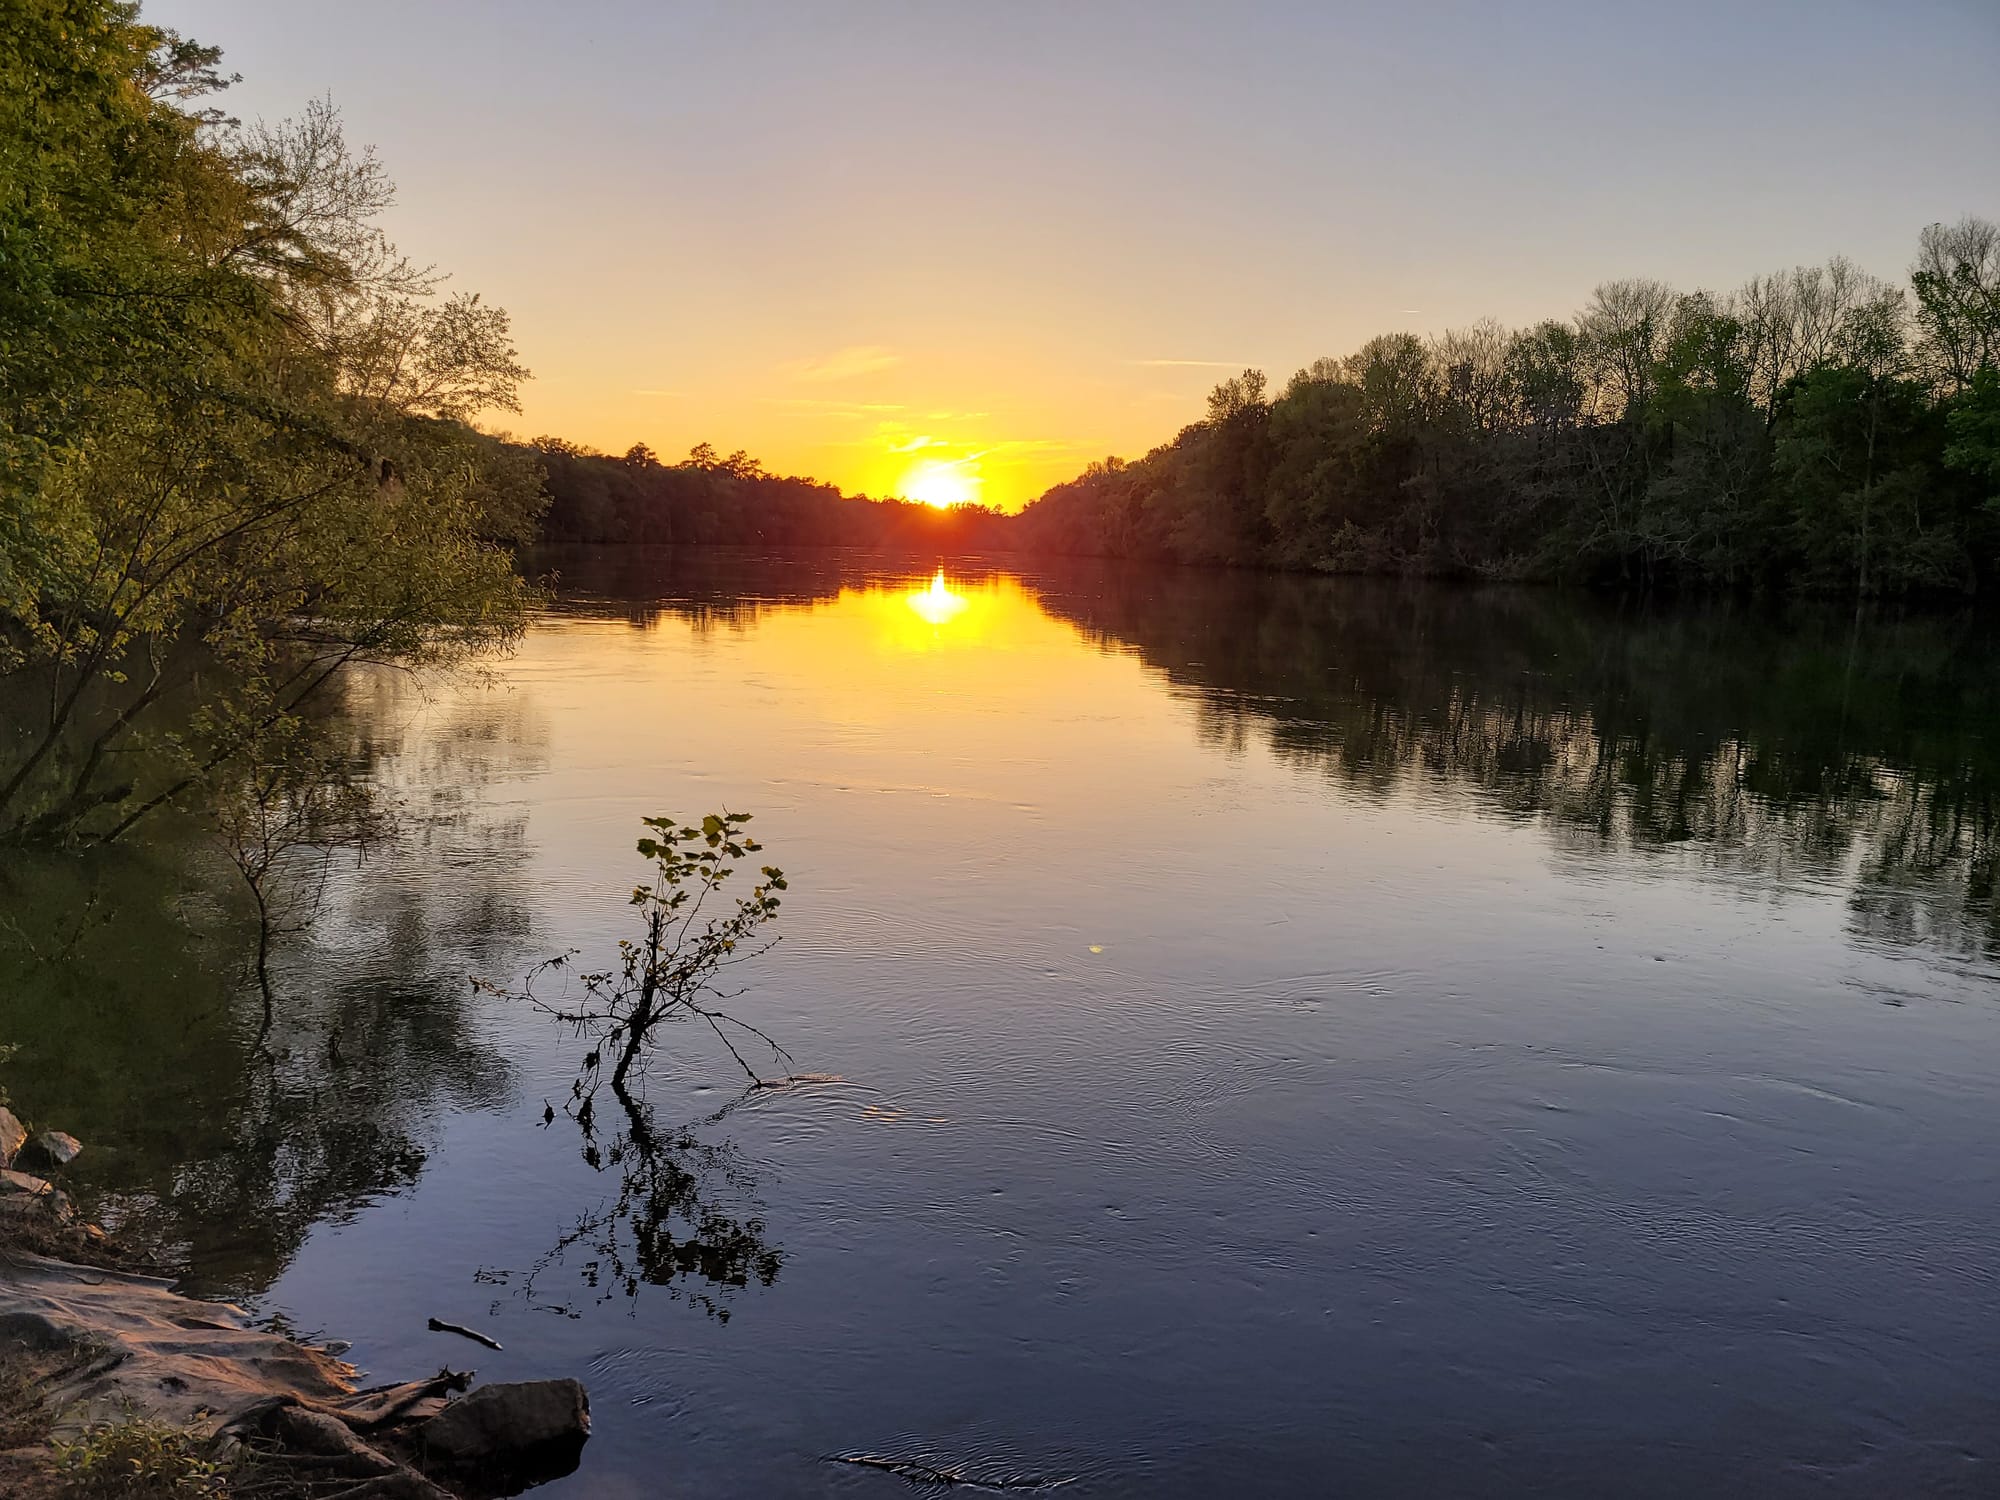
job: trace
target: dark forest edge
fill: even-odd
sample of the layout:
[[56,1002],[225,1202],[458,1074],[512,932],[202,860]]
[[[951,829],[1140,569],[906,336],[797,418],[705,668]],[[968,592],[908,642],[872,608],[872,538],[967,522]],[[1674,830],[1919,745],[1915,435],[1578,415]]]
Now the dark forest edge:
[[551,498],[543,530],[548,541],[891,546],[1095,556],[1281,569],[1862,595],[1971,595],[1994,583],[2000,553],[2000,226],[1970,218],[1922,230],[1907,287],[1888,284],[1843,259],[1754,277],[1734,293],[1682,292],[1648,279],[1605,282],[1576,316],[1511,331],[1489,321],[1429,339],[1397,332],[1298,371],[1275,398],[1256,369],[1216,387],[1204,418],[1134,463],[1108,458],[1011,516],[972,506],[941,514],[910,502],[856,500],[813,480],[772,475],[741,452],[720,459],[706,444],[669,466],[641,444],[615,458],[547,437],[531,445]]

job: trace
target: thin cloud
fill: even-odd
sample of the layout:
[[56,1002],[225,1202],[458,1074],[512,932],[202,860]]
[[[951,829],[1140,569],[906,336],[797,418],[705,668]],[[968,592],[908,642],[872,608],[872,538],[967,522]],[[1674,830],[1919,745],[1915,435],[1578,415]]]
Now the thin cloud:
[[870,403],[814,398],[782,398],[765,396],[757,398],[760,403],[796,410],[816,412],[835,417],[850,418],[873,417],[906,411],[906,406],[896,403]]
[[848,346],[821,358],[793,361],[781,366],[782,371],[795,381],[818,383],[847,380],[888,369],[902,363],[902,357],[887,347],[876,345]]
[[1019,439],[1002,441],[980,449],[971,456],[977,458],[1042,452],[1053,453],[1071,451],[1087,446],[1067,441],[1050,439]]
[[1056,456],[1081,450],[1096,452],[1099,446],[1054,439],[1003,439],[976,444],[944,438],[897,421],[880,421],[869,436],[841,440],[840,446],[862,448],[905,458],[921,455],[926,463],[975,464],[987,459],[1032,461],[1036,455],[1047,455],[1043,461],[1055,461]]

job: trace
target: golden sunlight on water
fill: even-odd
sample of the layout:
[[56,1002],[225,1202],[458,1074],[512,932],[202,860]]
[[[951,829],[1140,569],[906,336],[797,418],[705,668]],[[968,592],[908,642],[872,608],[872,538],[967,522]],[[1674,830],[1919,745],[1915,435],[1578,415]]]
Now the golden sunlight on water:
[[[941,816],[936,794],[962,795],[952,846],[1017,836],[1021,805],[1043,806],[1057,823],[1117,822],[1138,814],[1128,795],[1136,763],[1172,767],[1161,774],[1204,777],[1210,756],[1189,733],[1187,706],[1149,686],[1136,661],[1081,640],[1076,625],[1050,615],[1018,578],[1000,573],[969,577],[934,571],[852,584],[814,602],[768,603],[728,626],[661,614],[636,639],[623,619],[552,618],[532,632],[508,667],[509,679],[530,689],[595,776],[605,763],[629,765],[629,781],[589,792],[620,808],[676,804],[695,794],[779,816],[776,786],[814,785],[891,788],[918,796],[877,810],[899,845],[912,835],[898,820]],[[632,692],[607,690],[606,673],[622,673]],[[569,830],[549,829],[542,834],[555,847]]]
[[964,596],[950,590],[946,584],[944,570],[940,566],[927,588],[907,593],[906,600],[909,608],[934,627],[942,627],[963,614],[969,606]]

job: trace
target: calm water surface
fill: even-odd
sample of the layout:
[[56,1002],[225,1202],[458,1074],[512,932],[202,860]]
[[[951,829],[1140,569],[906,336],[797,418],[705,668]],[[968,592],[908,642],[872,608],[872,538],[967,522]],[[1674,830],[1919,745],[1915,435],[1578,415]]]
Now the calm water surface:
[[[562,592],[488,688],[357,682],[349,703],[357,753],[404,806],[405,836],[335,876],[319,923],[289,948],[287,1059],[261,1075],[241,1060],[242,1004],[218,937],[166,964],[164,984],[218,995],[211,1035],[132,1018],[145,999],[89,998],[120,1081],[102,1084],[105,1187],[183,1236],[203,1285],[339,1338],[381,1379],[470,1362],[485,1380],[577,1373],[591,1386],[597,1434],[562,1495],[901,1496],[913,1481],[828,1457],[875,1454],[1006,1486],[1063,1481],[1075,1496],[1991,1494],[2000,1487],[2000,939],[1993,899],[2000,704],[1988,634],[1967,622],[1773,618],[1730,606],[1648,612],[1528,595],[1186,573],[1024,573],[853,561],[632,553],[561,556]],[[793,882],[777,948],[747,971],[739,1011],[783,1041],[812,1081],[745,1097],[726,1054],[682,1030],[648,1086],[664,1148],[591,1164],[561,1104],[580,1049],[544,1019],[470,990],[566,947],[601,956],[628,929],[639,817],[743,809]],[[474,1324],[506,1344],[498,1355],[423,1330],[429,1315]],[[46,1086],[90,1094],[84,1064]]]

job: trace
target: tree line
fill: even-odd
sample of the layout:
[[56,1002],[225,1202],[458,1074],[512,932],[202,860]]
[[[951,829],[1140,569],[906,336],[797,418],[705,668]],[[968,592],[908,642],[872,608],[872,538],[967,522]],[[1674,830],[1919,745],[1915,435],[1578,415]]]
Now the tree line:
[[1022,550],[1283,568],[1870,594],[1972,592],[2000,573],[2000,227],[1971,218],[1923,230],[1907,287],[1887,284],[1843,259],[1754,278],[1733,293],[1680,292],[1651,279],[1606,282],[1575,317],[1512,331],[1490,321],[1428,339],[1404,332],[1376,337],[1345,358],[1315,360],[1274,396],[1256,369],[1216,387],[1203,419],[1135,463],[1110,458],[1030,504],[1014,528]]
[[644,443],[635,444],[622,455],[607,455],[557,437],[536,437],[525,452],[544,474],[549,500],[540,535],[551,542],[766,546],[850,546],[888,549],[969,550],[1005,545],[1006,517],[982,506],[963,506],[944,511],[917,501],[847,496],[835,486],[817,480],[773,474],[742,450],[721,457],[709,443],[698,444],[680,463],[666,464]]
[[1844,259],[1755,277],[1732,293],[1679,292],[1657,280],[1605,282],[1576,316],[1511,331],[1490,320],[1434,337],[1383,334],[1345,358],[1315,360],[1275,394],[1253,369],[1216,387],[1204,417],[1135,463],[1111,458],[1047,492],[1017,516],[848,497],[825,483],[772,475],[742,452],[721,459],[707,444],[667,466],[642,444],[617,457],[543,437],[529,451],[548,476],[547,539],[560,541],[836,545],[1107,556],[1245,567],[1863,595],[1974,593],[2000,575],[2000,226],[1973,217],[1924,229],[1906,285],[1890,285]]

